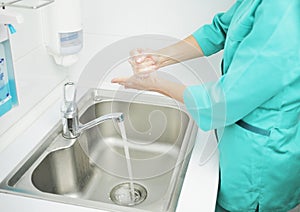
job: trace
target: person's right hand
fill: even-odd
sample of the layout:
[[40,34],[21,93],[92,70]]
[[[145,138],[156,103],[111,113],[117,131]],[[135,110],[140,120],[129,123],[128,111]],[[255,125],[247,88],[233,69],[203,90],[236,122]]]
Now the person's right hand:
[[159,61],[159,57],[158,55],[154,53],[154,51],[147,49],[143,49],[137,48],[139,49],[133,49],[130,53],[129,63],[131,64],[134,74],[140,76],[145,77],[149,76],[150,73],[156,71],[160,66]]

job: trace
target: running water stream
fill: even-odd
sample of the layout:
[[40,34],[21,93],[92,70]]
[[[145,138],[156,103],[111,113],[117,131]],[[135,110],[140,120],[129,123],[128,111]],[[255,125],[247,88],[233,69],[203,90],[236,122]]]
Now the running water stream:
[[130,199],[132,204],[134,204],[135,200],[135,194],[133,180],[133,176],[131,162],[129,151],[128,143],[125,128],[124,121],[122,121],[118,123],[121,134],[123,141],[124,149],[126,160],[127,165],[128,173],[130,184],[129,193]]

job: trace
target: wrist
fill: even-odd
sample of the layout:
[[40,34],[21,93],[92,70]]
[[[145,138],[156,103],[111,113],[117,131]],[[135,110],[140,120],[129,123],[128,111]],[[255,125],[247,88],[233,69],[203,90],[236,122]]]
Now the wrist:
[[[165,80],[158,77],[154,77],[155,80],[154,80],[150,89],[152,91],[158,92],[161,93],[163,92],[163,85]],[[155,74],[155,75],[158,73],[152,73],[150,74]]]
[[179,62],[172,58],[174,57],[167,51],[170,51],[166,49],[162,49],[157,51],[154,54],[156,58],[156,63],[157,69],[159,69],[166,66]]
[[183,102],[183,94],[186,87],[184,84],[178,83],[164,79],[160,78],[156,78],[156,80],[151,89],[151,91],[154,91],[170,97],[177,100],[181,102]]

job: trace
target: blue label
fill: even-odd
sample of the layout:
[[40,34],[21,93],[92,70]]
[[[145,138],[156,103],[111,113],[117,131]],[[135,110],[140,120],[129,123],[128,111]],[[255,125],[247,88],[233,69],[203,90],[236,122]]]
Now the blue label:
[[72,33],[70,33],[62,35],[61,39],[60,37],[61,42],[64,42],[77,39],[78,37],[78,33],[76,32]]

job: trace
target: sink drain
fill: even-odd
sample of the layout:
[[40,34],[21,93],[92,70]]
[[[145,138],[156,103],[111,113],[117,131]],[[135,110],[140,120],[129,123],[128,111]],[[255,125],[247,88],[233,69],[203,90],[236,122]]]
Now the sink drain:
[[137,205],[141,203],[145,200],[147,196],[147,193],[146,188],[139,184],[133,183],[134,191],[134,195],[132,199],[131,195],[130,183],[128,182],[117,185],[117,186],[114,187],[110,193],[110,197],[113,202],[119,205],[126,206],[133,206]]

